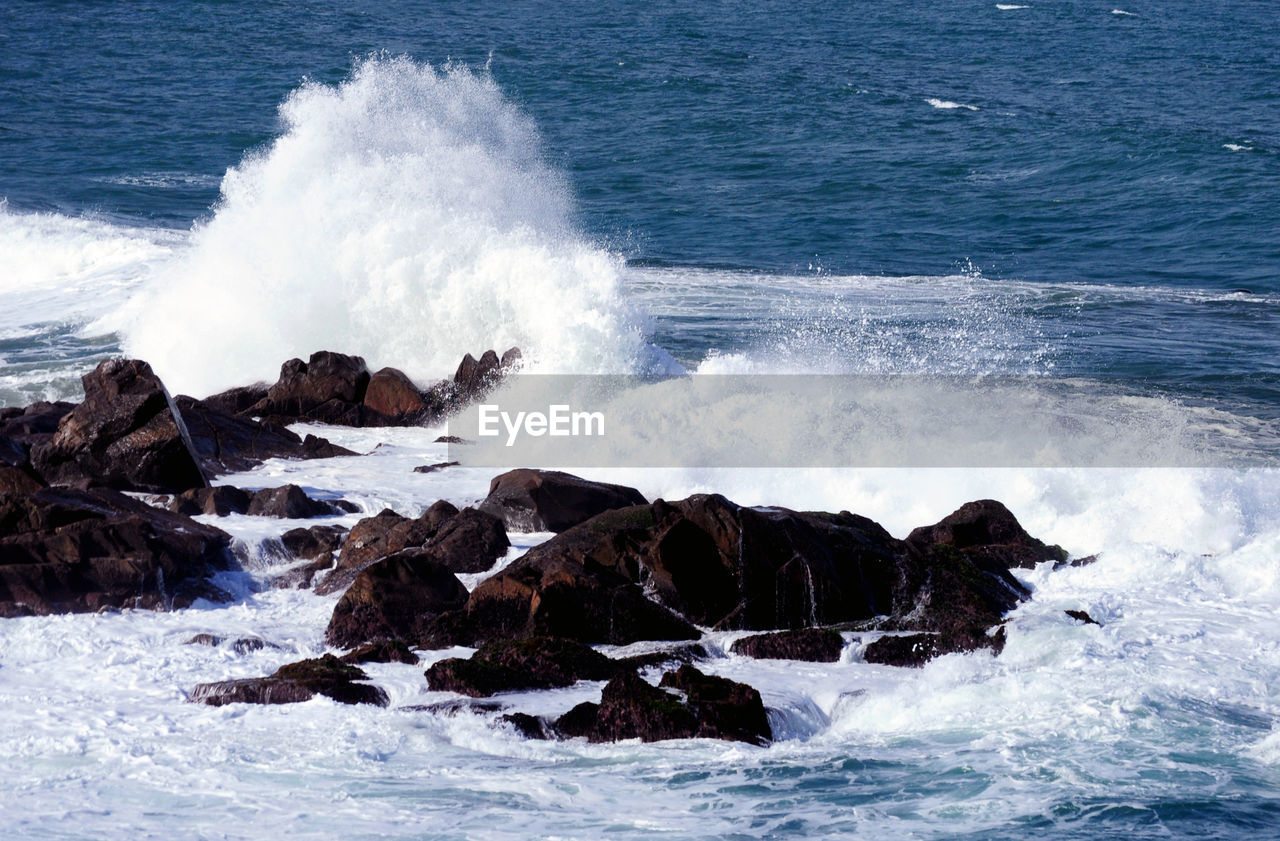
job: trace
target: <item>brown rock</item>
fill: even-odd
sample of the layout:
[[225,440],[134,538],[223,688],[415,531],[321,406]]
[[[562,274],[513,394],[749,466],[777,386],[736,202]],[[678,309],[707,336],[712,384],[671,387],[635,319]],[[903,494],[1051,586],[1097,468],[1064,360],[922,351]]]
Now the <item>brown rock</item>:
[[470,659],[452,658],[434,663],[426,672],[429,688],[440,691],[452,691],[473,697],[485,697],[502,692],[570,686],[580,680],[608,680],[618,671],[618,664],[590,648],[574,641],[547,637],[535,637],[519,641],[499,640],[489,642],[479,648]]
[[949,630],[939,633],[928,633],[881,637],[867,645],[863,655],[866,662],[886,665],[906,667],[921,667],[928,661],[949,653],[965,653],[986,649],[997,655],[1002,651],[1006,640],[1005,632],[1002,626],[994,635],[989,635],[982,627]]
[[843,638],[839,632],[831,629],[808,628],[797,630],[760,634],[739,639],[730,647],[733,653],[757,659],[776,659],[815,662],[838,662],[843,649]]
[[320,658],[302,661],[284,666],[268,677],[243,679],[196,685],[191,694],[190,701],[218,706],[234,703],[279,704],[306,701],[318,694],[346,704],[369,704],[386,707],[389,702],[388,695],[378,687],[356,681],[367,681],[367,675],[360,669],[342,662],[332,655],[327,654]]
[[1059,546],[1049,546],[1028,534],[1004,505],[996,500],[980,500],[967,503],[934,525],[917,528],[908,536],[907,541],[917,546],[946,545],[961,550],[984,569],[1034,568],[1038,563],[1045,561],[1065,562],[1069,554]]
[[523,532],[551,531],[561,532],[607,510],[647,504],[647,500],[634,488],[586,480],[564,472],[530,469],[517,469],[497,476],[491,482],[488,497],[477,507],[501,518],[508,529]]
[[362,570],[336,605],[326,633],[327,642],[334,647],[346,649],[381,640],[415,640],[421,638],[429,625],[439,614],[462,607],[467,599],[467,590],[447,568],[425,556],[425,550],[408,550],[380,561]]
[[683,665],[678,670],[664,674],[659,686],[663,688],[673,688],[683,692],[698,721],[696,736],[765,745],[771,741],[772,733],[759,692],[750,686],[717,676],[707,675],[690,665]]
[[316,591],[321,594],[336,592],[348,586],[360,570],[381,559],[408,548],[421,548],[431,540],[446,522],[458,513],[457,508],[443,499],[435,503],[416,519],[407,518],[389,509],[357,522],[343,543],[336,568],[317,586]]
[[202,468],[209,476],[251,469],[271,458],[308,459],[355,455],[351,451],[334,445],[326,439],[310,435],[303,438],[283,427],[239,416],[219,408],[217,404],[180,395],[175,402],[185,422]]

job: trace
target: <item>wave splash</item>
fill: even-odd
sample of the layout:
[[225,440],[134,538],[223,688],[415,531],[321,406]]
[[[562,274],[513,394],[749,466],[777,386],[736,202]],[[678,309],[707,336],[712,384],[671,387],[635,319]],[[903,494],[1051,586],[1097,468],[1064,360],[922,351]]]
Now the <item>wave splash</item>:
[[349,79],[335,87],[307,81],[279,108],[285,130],[276,141],[226,172],[214,216],[193,231],[190,249],[116,317],[126,353],[150,361],[175,390],[202,394],[249,381],[274,379],[282,360],[324,348],[362,355],[374,366],[395,365],[423,381],[452,371],[462,353],[520,345],[531,370],[590,373],[669,368],[675,363],[645,342],[647,323],[622,299],[620,258],[589,243],[574,229],[571,193],[561,176],[543,162],[538,132],[489,77],[454,65],[438,69],[403,58],[372,57],[358,64]]

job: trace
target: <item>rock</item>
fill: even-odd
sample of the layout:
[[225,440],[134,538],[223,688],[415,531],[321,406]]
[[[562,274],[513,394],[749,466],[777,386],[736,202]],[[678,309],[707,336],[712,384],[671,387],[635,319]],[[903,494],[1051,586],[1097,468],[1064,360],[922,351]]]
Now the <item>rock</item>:
[[470,508],[460,512],[448,502],[442,500],[435,503],[417,519],[409,519],[387,509],[374,517],[361,520],[352,529],[342,548],[336,568],[316,589],[320,593],[335,592],[348,584],[360,570],[382,558],[407,549],[425,549],[429,557],[456,573],[485,571],[507,552],[509,545],[501,521]]
[[214,571],[233,567],[229,534],[107,489],[82,490],[47,488],[28,495],[0,495],[0,616],[84,612],[115,607],[164,608],[189,604],[194,598],[220,596],[204,579]]
[[665,673],[659,684],[660,688],[673,688],[684,692],[688,703],[698,721],[697,737],[746,742],[763,746],[772,741],[772,733],[759,692],[750,686],[717,676],[707,675],[690,665],[683,665],[677,671]]
[[168,506],[169,510],[188,516],[207,515],[226,516],[230,514],[245,514],[248,510],[253,497],[250,493],[231,486],[222,485],[191,489],[175,496]]
[[[624,672],[610,680],[603,690],[600,704],[580,704],[556,721],[553,728],[563,736],[575,737],[585,736],[590,742],[606,742],[637,738],[647,742],[680,738],[711,738],[765,745],[771,740],[772,734],[759,693],[752,687],[723,678],[705,675],[688,664],[664,675],[660,687],[654,687],[632,672]],[[663,689],[670,688],[683,693],[687,701]]]
[[187,645],[198,645],[212,647],[217,647],[223,642],[223,638],[209,633],[198,633],[187,640],[182,644]]
[[491,482],[488,497],[477,507],[502,519],[508,529],[523,532],[553,531],[561,532],[607,510],[647,504],[647,500],[634,488],[586,480],[568,473],[531,469],[517,469],[497,476]]
[[57,402],[53,403],[40,401],[21,409],[12,407],[0,411],[0,434],[30,448],[46,442],[54,435],[61,420],[75,408],[75,404],[67,402]]
[[425,556],[425,550],[408,550],[380,561],[360,571],[336,605],[326,633],[327,642],[334,647],[346,649],[381,640],[416,640],[422,637],[431,621],[444,612],[461,608],[468,598],[467,590],[447,568]]
[[1066,562],[1068,553],[1059,546],[1049,546],[1028,534],[1004,505],[996,500],[981,500],[967,503],[934,525],[914,529],[906,540],[918,546],[948,545],[963,551],[984,569],[1033,568],[1042,561]]
[[421,474],[433,473],[451,467],[459,466],[459,462],[452,461],[450,462],[442,462],[429,465],[422,465],[414,467],[413,472]]
[[175,402],[185,422],[202,469],[210,476],[253,469],[269,458],[308,459],[355,455],[352,451],[334,445],[326,439],[310,435],[303,438],[283,427],[235,415],[219,408],[217,404],[180,395]]
[[500,379],[501,362],[496,352],[488,349],[477,360],[468,353],[464,357],[454,375],[453,382],[455,399],[461,403],[469,403],[484,396]]
[[506,372],[510,372],[516,369],[522,362],[522,353],[518,347],[513,347],[504,352],[500,360],[500,368]]
[[614,678],[604,687],[600,704],[579,704],[555,722],[555,729],[564,736],[573,737],[585,736],[590,742],[609,742],[637,738],[646,742],[693,737],[698,730],[698,721],[692,710],[676,696],[648,683],[634,673],[624,672]]
[[400,369],[382,368],[371,376],[364,398],[364,405],[369,411],[365,425],[425,425],[437,422],[443,415],[443,403],[434,394],[422,392]]
[[[187,399],[200,404],[204,407],[228,415],[237,415],[249,409],[267,396],[268,386],[264,383],[248,386],[236,387],[205,398],[200,401],[194,401],[191,397]],[[179,407],[185,411],[185,407]]]
[[443,435],[434,439],[434,443],[441,443],[455,445],[463,444],[462,445],[475,443],[454,435]]
[[928,633],[881,637],[867,645],[863,655],[866,662],[886,665],[908,667],[921,667],[930,660],[943,655],[953,653],[964,653],[986,649],[997,655],[1002,651],[1006,640],[1006,635],[1002,626],[994,635],[988,635],[982,627],[946,631],[942,633]]
[[791,631],[769,633],[745,637],[734,642],[730,650],[734,653],[757,659],[776,659],[815,662],[838,662],[843,649],[843,638],[839,632],[831,629],[810,628]]
[[432,552],[433,557],[455,573],[474,573],[483,572],[491,568],[497,560],[505,556],[510,546],[502,521],[496,517],[473,508],[466,508],[445,521],[426,545]]
[[7,436],[0,435],[0,493],[11,493],[23,495],[33,493],[46,485],[30,464],[27,445]]
[[138,360],[112,359],[103,362],[82,378],[86,399],[63,417],[51,439],[34,447],[30,456],[37,471],[51,484],[68,484],[85,481],[120,490],[173,493],[207,485],[181,417],[160,381],[147,363]]
[[190,696],[191,701],[217,706],[233,703],[280,704],[307,701],[319,694],[345,704],[370,704],[386,707],[390,702],[385,692],[376,686],[355,682],[369,679],[362,670],[342,662],[332,655],[327,654],[320,658],[306,660],[284,666],[268,677],[235,680],[196,685]]
[[282,487],[263,489],[253,493],[251,502],[246,513],[254,516],[265,516],[286,519],[308,519],[314,517],[335,515],[350,512],[350,508],[339,503],[310,499],[299,486],[290,484]]
[[619,670],[616,662],[586,646],[570,640],[545,637],[534,637],[519,641],[497,640],[483,644],[470,659],[452,658],[434,663],[426,672],[429,689],[440,691],[451,691],[474,697],[485,697],[502,692],[570,686],[580,680],[608,680]]
[[500,720],[510,725],[520,735],[529,739],[546,740],[552,738],[553,734],[552,728],[545,719],[520,712],[501,715]]
[[331,561],[331,555],[340,548],[348,533],[345,527],[337,525],[318,525],[307,528],[296,528],[285,532],[281,537],[281,543],[290,554],[297,558],[313,560],[322,558]]
[[363,358],[329,351],[320,351],[311,355],[307,363],[295,358],[283,363],[278,381],[269,388],[265,397],[246,410],[245,414],[290,421],[306,420],[355,426],[362,426],[361,406],[371,377]]
[[682,618],[647,598],[636,584],[606,569],[562,558],[533,556],[533,551],[479,584],[470,596],[463,611],[441,617],[422,642],[433,647],[457,644],[477,645],[489,640],[552,636],[588,643],[627,644],[642,640],[670,640],[697,639],[702,635]]
[[651,652],[619,658],[615,660],[619,667],[631,670],[636,670],[669,665],[675,665],[708,659],[709,653],[704,645],[700,643],[688,643],[682,645]]
[[1086,611],[1080,610],[1069,610],[1065,611],[1066,615],[1073,619],[1081,622],[1085,624],[1092,624],[1101,627],[1101,623],[1092,618]]
[[418,658],[404,642],[397,640],[389,640],[365,644],[340,657],[343,663],[358,664],[370,662],[379,663],[399,663],[413,665],[418,664]]

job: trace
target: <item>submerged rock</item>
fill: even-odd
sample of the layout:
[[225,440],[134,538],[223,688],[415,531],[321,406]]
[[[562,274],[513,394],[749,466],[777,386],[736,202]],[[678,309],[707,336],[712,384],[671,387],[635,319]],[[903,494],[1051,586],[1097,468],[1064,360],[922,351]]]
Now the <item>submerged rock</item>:
[[563,531],[607,510],[647,504],[647,500],[634,488],[586,480],[564,472],[530,469],[517,469],[497,476],[491,482],[488,495],[478,508],[501,518],[508,529],[520,532]]
[[367,680],[368,676],[360,669],[342,662],[332,655],[327,654],[320,658],[307,660],[283,666],[270,676],[217,682],[197,685],[190,694],[190,701],[215,706],[221,706],[232,703],[279,704],[307,701],[319,694],[342,703],[387,706],[390,700],[383,690],[373,685],[356,682]]
[[89,483],[121,490],[173,493],[207,485],[181,417],[162,384],[147,363],[138,360],[112,359],[104,361],[82,378],[86,399],[61,418],[54,436],[32,448],[31,461],[39,473],[51,484]]
[[737,640],[730,648],[733,653],[757,659],[777,659],[816,662],[837,662],[840,658],[844,643],[840,632],[830,629],[811,628],[754,635]]
[[107,489],[82,490],[47,488],[28,495],[0,494],[0,616],[96,611],[108,607],[163,608],[188,604],[195,598],[221,596],[204,579],[213,572],[233,566],[229,534]]
[[523,640],[498,640],[484,644],[469,658],[451,658],[434,663],[426,672],[429,687],[434,690],[452,691],[473,697],[485,697],[501,692],[569,686],[580,680],[606,680],[618,672],[619,664],[585,645],[569,640],[545,637],[534,637]]
[[1006,635],[1003,626],[991,635],[981,626],[963,629],[954,629],[938,633],[925,633],[882,637],[868,644],[864,651],[864,659],[869,663],[906,667],[921,667],[930,660],[951,653],[966,653],[981,650],[989,650],[996,656],[1004,649]]
[[1085,624],[1092,624],[1101,627],[1101,623],[1096,620],[1085,611],[1068,609],[1064,613],[1069,617]]

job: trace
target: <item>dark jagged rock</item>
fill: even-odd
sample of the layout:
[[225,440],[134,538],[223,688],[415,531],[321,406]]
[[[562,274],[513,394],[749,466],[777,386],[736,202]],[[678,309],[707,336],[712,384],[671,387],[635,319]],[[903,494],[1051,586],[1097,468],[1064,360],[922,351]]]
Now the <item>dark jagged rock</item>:
[[1059,546],[1049,546],[1028,534],[1004,505],[996,500],[980,500],[967,503],[934,525],[917,528],[910,533],[906,541],[916,546],[947,545],[963,551],[984,569],[1032,568],[1044,561],[1065,562],[1069,554]]
[[0,434],[0,493],[31,494],[46,485],[30,464],[28,446],[20,441]]
[[965,653],[986,649],[997,655],[1002,651],[1007,637],[1002,626],[995,634],[989,635],[983,627],[957,629],[939,633],[925,633],[882,637],[868,644],[864,651],[864,659],[870,663],[906,667],[921,667],[927,662],[937,657],[952,653]]
[[308,519],[313,517],[328,516],[351,512],[352,507],[339,503],[311,499],[299,486],[290,484],[282,487],[264,489],[254,492],[246,514],[286,519]]
[[207,515],[226,516],[232,514],[245,514],[248,510],[253,497],[250,493],[232,486],[223,485],[219,486],[192,489],[176,495],[169,504],[169,510],[188,516],[193,516],[203,514]]
[[546,740],[552,738],[553,732],[551,725],[543,718],[519,712],[502,715],[500,720],[510,725],[520,735],[527,739]]
[[[256,385],[236,387],[210,396],[200,401],[196,401],[191,398],[186,399],[222,413],[229,415],[237,415],[249,409],[267,396],[268,387],[264,382]],[[179,406],[184,411],[185,407]]]
[[364,398],[364,406],[366,410],[365,425],[423,425],[436,422],[444,415],[445,401],[439,390],[422,391],[400,370],[393,368],[383,368],[371,376]]
[[283,427],[230,413],[220,406],[228,404],[211,403],[212,398],[202,401],[186,396],[179,396],[175,401],[190,434],[193,446],[203,468],[209,476],[248,470],[271,458],[309,459],[356,455],[349,450],[334,445],[326,439],[310,435],[303,438]]
[[784,631],[750,636],[738,640],[730,647],[733,653],[757,659],[777,659],[816,662],[835,662],[839,660],[843,647],[843,638],[839,632],[831,629],[811,628],[791,631]]
[[209,633],[197,633],[182,644],[187,645],[197,645],[211,647],[218,647],[224,640],[223,638]]
[[1073,619],[1083,623],[1096,625],[1101,627],[1101,623],[1091,617],[1086,611],[1080,610],[1072,610],[1070,609],[1065,611],[1066,615]]
[[442,500],[435,503],[417,519],[409,519],[388,509],[373,517],[361,520],[353,527],[342,548],[336,567],[316,589],[320,594],[335,592],[348,585],[359,571],[382,558],[407,549],[424,549],[428,556],[455,572],[477,572],[489,569],[509,548],[505,530],[497,519],[472,509],[461,512],[448,502]]
[[470,699],[452,699],[431,704],[406,706],[396,708],[408,711],[420,711],[450,717],[455,717],[462,713],[481,715],[490,714],[509,709],[508,705],[499,701]]
[[607,510],[647,504],[647,500],[634,488],[586,480],[564,472],[530,469],[517,469],[497,476],[491,482],[488,496],[478,507],[482,510],[501,518],[508,529],[523,532],[549,531],[561,532]]
[[290,554],[299,559],[317,560],[322,558],[332,561],[331,555],[340,548],[349,531],[344,527],[337,525],[319,525],[306,528],[296,528],[285,532],[281,537],[281,543]]
[[579,704],[555,722],[556,730],[568,737],[584,736],[591,742],[610,742],[636,738],[646,742],[694,737],[698,730],[698,721],[693,711],[675,695],[648,683],[634,673],[624,672],[609,681],[603,689],[600,704]]
[[369,643],[358,647],[341,657],[342,662],[350,664],[372,663],[398,663],[414,665],[418,664],[418,658],[404,642],[397,640],[387,640],[378,642]]
[[231,567],[230,537],[224,532],[107,489],[82,490],[47,488],[28,495],[0,495],[0,616],[96,611],[108,607],[161,608],[189,604],[194,598],[220,595],[203,580],[214,571]]
[[434,558],[455,573],[474,573],[486,571],[492,567],[496,560],[504,556],[510,547],[506,532],[501,520],[487,513],[471,508],[466,508],[446,520],[427,544]]
[[454,445],[461,444],[467,444],[474,443],[455,435],[443,435],[434,439],[434,443],[441,443]]
[[697,639],[702,635],[682,618],[647,598],[638,586],[608,569],[555,557],[531,557],[532,552],[476,586],[462,612],[445,616],[434,624],[423,642],[434,647],[456,644],[476,645],[488,640],[552,636],[588,643],[626,644],[642,640],[670,640]]
[[439,614],[460,608],[467,601],[467,590],[449,570],[426,555],[425,550],[408,550],[377,562],[361,571],[336,605],[326,633],[328,644],[345,649],[380,640],[416,640],[423,636],[428,626]]
[[414,467],[413,472],[421,474],[433,473],[451,467],[459,466],[459,462],[452,461],[450,462],[442,462],[429,465],[422,465]]
[[619,658],[615,661],[620,667],[630,670],[638,670],[653,667],[688,663],[698,660],[705,660],[710,656],[705,646],[700,643],[689,643],[656,651]]
[[196,685],[190,696],[191,701],[217,706],[233,703],[278,704],[306,701],[317,695],[323,695],[342,703],[388,706],[389,700],[385,692],[376,686],[356,682],[367,680],[367,675],[361,670],[327,654],[320,658],[307,660],[283,666],[270,676]]
[[534,637],[523,640],[496,640],[481,646],[471,658],[451,658],[434,663],[426,672],[429,687],[434,690],[452,691],[473,697],[485,697],[501,692],[569,686],[580,680],[607,680],[620,668],[616,662],[584,645],[570,640],[545,637]]
[[684,692],[689,706],[698,720],[696,736],[765,745],[771,741],[772,733],[759,692],[752,687],[719,676],[707,675],[690,665],[683,665],[678,670],[664,674],[659,688],[673,688]]
[[[257,637],[243,637],[233,640],[230,647],[237,654],[242,655],[269,648],[279,650],[281,646],[268,642]],[[188,645],[198,645],[218,648],[227,640],[223,637],[207,633],[200,633],[193,636],[183,644]]]
[[53,403],[40,401],[23,408],[10,407],[0,411],[0,435],[13,439],[29,448],[47,442],[56,432],[60,421],[75,408],[75,404],[68,402],[57,402]]
[[180,416],[163,385],[147,363],[137,360],[113,359],[104,361],[82,378],[86,399],[63,417],[52,437],[32,449],[31,460],[37,471],[51,484],[91,483],[120,490],[172,493],[207,485]]
[[291,421],[305,420],[362,427],[361,405],[371,376],[362,357],[321,350],[312,354],[307,362],[295,358],[283,363],[278,381],[269,388],[265,397],[246,410],[245,414]]

